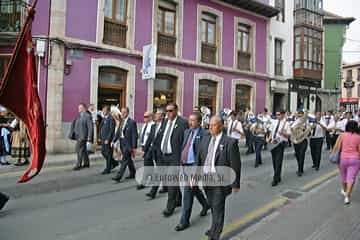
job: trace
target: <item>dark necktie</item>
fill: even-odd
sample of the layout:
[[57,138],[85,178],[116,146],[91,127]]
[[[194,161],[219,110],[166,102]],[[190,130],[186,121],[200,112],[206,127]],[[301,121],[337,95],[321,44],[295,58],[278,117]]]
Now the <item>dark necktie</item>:
[[192,145],[193,136],[194,130],[191,130],[189,135],[188,138],[187,142],[182,153],[182,163],[185,164],[187,163],[188,156],[190,149],[190,148]]
[[278,120],[278,124],[277,125],[273,136],[273,140],[275,140],[279,129],[280,124],[280,120]]
[[141,138],[141,143],[144,145],[145,144],[144,139],[145,141],[145,136],[148,124],[146,124],[143,130]]
[[234,121],[231,121],[229,132],[229,135],[231,135],[233,130],[233,125]]
[[315,136],[317,127],[317,125],[316,125],[313,130],[312,132],[312,136]]

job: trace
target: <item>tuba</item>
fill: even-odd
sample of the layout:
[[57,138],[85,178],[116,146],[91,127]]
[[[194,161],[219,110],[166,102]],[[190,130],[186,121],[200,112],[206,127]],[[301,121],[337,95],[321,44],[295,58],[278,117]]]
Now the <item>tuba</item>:
[[305,123],[309,120],[311,120],[315,119],[315,116],[306,112],[299,120],[297,123],[292,126],[292,131],[290,139],[292,143],[296,144],[300,143],[306,139],[309,135],[313,129],[315,126],[316,128],[316,124],[313,124],[309,125],[305,128],[303,127]]

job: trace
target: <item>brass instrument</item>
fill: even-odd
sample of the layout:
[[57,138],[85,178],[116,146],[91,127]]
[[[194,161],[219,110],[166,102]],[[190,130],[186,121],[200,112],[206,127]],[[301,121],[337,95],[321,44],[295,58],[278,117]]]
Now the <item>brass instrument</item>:
[[316,124],[310,124],[305,128],[303,127],[306,122],[310,119],[315,119],[315,116],[306,112],[303,117],[299,118],[297,123],[292,126],[291,131],[292,132],[291,135],[290,139],[292,143],[296,144],[300,143],[306,139],[314,128],[316,127]]
[[[275,139],[272,139],[273,132],[272,134],[271,132],[267,138],[267,142],[269,145],[270,151],[278,146],[281,142],[281,140],[279,136],[275,136],[274,135]],[[279,120],[280,121],[280,125],[284,120],[284,122],[281,128],[278,132],[277,135],[281,134],[284,130],[286,126],[287,123],[285,119]]]

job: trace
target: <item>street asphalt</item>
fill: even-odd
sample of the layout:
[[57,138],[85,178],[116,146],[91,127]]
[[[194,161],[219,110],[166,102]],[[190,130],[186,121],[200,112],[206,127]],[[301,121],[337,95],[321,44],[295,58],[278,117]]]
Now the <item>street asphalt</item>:
[[[179,221],[181,212],[179,208],[171,218],[164,218],[161,213],[166,203],[166,195],[159,194],[154,200],[148,200],[145,195],[149,188],[140,191],[136,190],[136,182],[131,180],[115,184],[111,179],[111,175],[99,175],[104,166],[100,162],[90,168],[77,172],[70,171],[71,166],[49,166],[43,173],[28,184],[20,185],[14,183],[20,172],[0,173],[1,190],[7,193],[13,198],[0,214],[0,240],[99,240],[126,239],[135,240],[146,239],[175,240],[206,239],[204,233],[210,225],[211,218],[210,213],[204,218],[199,217],[200,205],[195,199],[190,227],[183,232],[173,231]],[[317,239],[341,239],[358,240],[360,218],[354,210],[360,207],[360,193],[356,189],[351,206],[345,206],[339,193],[340,185],[338,180],[336,167],[327,161],[328,151],[324,150],[321,170],[317,172],[311,168],[312,164],[308,150],[304,176],[300,178],[296,176],[297,166],[293,151],[289,148],[284,161],[282,183],[273,189],[270,185],[272,177],[272,165],[269,152],[264,152],[264,163],[260,168],[254,169],[254,155],[243,156],[241,191],[228,197],[226,207],[226,216],[223,239],[270,239],[278,240]],[[142,161],[137,161],[139,167]]]

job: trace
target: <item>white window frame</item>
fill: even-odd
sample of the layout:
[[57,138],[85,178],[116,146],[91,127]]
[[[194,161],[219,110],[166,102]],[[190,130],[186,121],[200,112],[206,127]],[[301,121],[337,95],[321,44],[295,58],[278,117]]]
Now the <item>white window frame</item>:
[[[251,88],[250,97],[251,100],[250,105],[251,109],[255,112],[256,112],[256,101],[257,89],[257,85],[255,81],[244,79],[234,79],[232,80],[231,97],[231,109],[235,109],[236,101],[236,86],[238,85],[242,85],[247,86]],[[239,110],[237,109],[236,109],[237,111]]]

